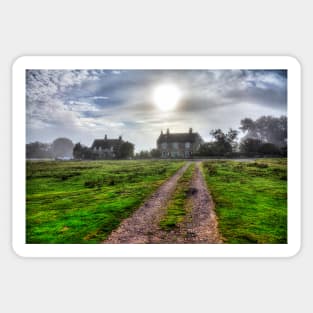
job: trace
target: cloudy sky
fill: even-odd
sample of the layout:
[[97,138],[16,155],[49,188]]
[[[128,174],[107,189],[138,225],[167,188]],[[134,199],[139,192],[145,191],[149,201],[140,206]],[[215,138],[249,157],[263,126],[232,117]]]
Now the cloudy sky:
[[[276,116],[287,115],[287,71],[281,70],[274,71],[270,70],[27,70],[26,77],[26,96],[27,142],[39,141],[44,142],[51,142],[58,137],[69,137],[74,143],[79,142],[89,146],[95,138],[103,138],[106,133],[109,138],[115,138],[121,135],[123,139],[134,142],[137,150],[154,148],[160,131],[169,128],[173,132],[185,132],[191,127],[196,131],[206,140],[210,139],[209,131],[217,127],[226,130],[231,127],[237,129],[240,124],[240,120],[246,117],[255,118],[264,115],[271,115]],[[170,110],[159,105],[163,97],[164,101],[174,95],[165,93],[172,88],[178,94],[176,106]],[[163,92],[156,101],[156,93],[161,87]]]

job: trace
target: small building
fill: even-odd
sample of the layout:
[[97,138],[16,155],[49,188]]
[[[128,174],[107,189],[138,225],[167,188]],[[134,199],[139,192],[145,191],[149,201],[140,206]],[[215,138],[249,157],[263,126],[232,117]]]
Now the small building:
[[91,150],[99,156],[99,158],[114,158],[116,157],[121,145],[124,143],[121,136],[120,135],[118,139],[108,139],[106,134],[104,138],[105,139],[95,139],[91,147]]
[[170,133],[169,128],[165,134],[161,130],[161,134],[157,140],[157,148],[160,152],[162,158],[190,158],[199,150],[200,146],[204,141],[198,133],[193,132],[192,128],[190,128],[188,133]]

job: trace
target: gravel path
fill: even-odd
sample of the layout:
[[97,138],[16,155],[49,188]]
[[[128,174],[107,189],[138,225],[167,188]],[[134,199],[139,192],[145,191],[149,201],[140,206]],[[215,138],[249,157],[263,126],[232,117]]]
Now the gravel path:
[[164,231],[158,227],[154,232],[150,239],[150,243],[174,243],[178,244],[183,243],[205,243],[207,244],[222,243],[222,240],[218,230],[218,224],[214,208],[214,203],[208,189],[202,173],[200,167],[201,162],[197,162],[195,168],[189,187],[185,209],[187,212],[183,222],[171,231]]
[[192,179],[190,191],[191,195],[189,199],[191,203],[192,209],[187,215],[185,220],[184,227],[186,230],[186,242],[191,243],[222,243],[221,237],[218,231],[218,224],[214,208],[214,203],[210,193],[209,192],[205,181],[202,173],[200,169],[200,162],[197,162],[194,175]]
[[164,213],[164,208],[171,195],[175,189],[177,182],[189,166],[191,163],[187,163],[162,185],[158,189],[150,198],[150,199],[143,204],[132,216],[124,220],[117,229],[113,231],[104,243],[151,243],[151,239],[157,230],[158,222]]

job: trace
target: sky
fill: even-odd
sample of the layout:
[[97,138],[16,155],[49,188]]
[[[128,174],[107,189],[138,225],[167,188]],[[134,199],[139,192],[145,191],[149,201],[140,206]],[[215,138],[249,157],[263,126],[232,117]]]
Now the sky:
[[[134,143],[136,151],[151,149],[156,147],[156,141],[161,131],[169,128],[171,132],[186,132],[191,128],[200,134],[205,141],[211,140],[210,131],[217,128],[226,131],[230,128],[239,129],[241,119],[248,117],[254,119],[264,115],[278,116],[287,115],[287,71],[283,70],[116,70],[100,70],[26,70],[26,143],[37,141],[50,142],[59,137],[67,137],[75,143],[79,142],[90,147],[94,139],[104,138],[105,134],[110,138],[116,138],[121,135],[124,140]],[[156,90],[160,90],[160,86],[171,86],[179,95],[176,105],[170,110],[158,106],[155,96]],[[169,97],[172,95],[162,92],[161,100]]]

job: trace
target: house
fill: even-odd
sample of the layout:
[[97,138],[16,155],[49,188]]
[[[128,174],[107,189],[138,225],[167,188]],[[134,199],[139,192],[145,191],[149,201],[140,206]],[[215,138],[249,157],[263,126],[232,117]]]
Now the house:
[[205,142],[198,133],[193,132],[192,128],[190,128],[188,133],[170,133],[169,128],[164,135],[162,130],[157,142],[157,148],[160,152],[162,158],[190,158],[197,152],[201,144]]
[[122,135],[121,137],[120,135],[118,139],[108,139],[106,134],[104,138],[105,139],[95,139],[91,147],[92,152],[96,154],[97,154],[99,158],[115,158],[117,155],[120,148],[123,143],[125,143],[122,139]]

